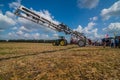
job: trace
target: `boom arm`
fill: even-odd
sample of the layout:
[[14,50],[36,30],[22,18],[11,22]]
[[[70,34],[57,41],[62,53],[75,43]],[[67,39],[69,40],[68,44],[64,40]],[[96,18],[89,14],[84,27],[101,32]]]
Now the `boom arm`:
[[17,15],[18,16],[26,19],[32,21],[41,25],[45,25],[45,27],[47,23],[47,27],[51,28],[52,29],[56,30],[60,32],[64,32],[65,34],[69,34],[73,35],[77,37],[83,37],[83,33],[80,33],[76,31],[74,31],[71,29],[66,25],[62,23],[58,24],[57,24],[46,19],[40,15],[39,15],[31,10],[23,6],[21,6],[15,11],[15,15]]

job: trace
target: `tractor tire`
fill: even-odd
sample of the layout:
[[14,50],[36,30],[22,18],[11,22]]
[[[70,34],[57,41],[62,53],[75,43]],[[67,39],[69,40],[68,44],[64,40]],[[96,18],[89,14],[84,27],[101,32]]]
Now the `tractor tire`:
[[81,40],[78,41],[78,46],[81,47],[85,47],[86,44],[85,41]]
[[58,46],[59,45],[57,41],[56,41],[51,44],[54,46]]
[[56,46],[55,42],[53,42],[52,45],[55,46]]
[[65,41],[65,46],[67,46],[68,42],[67,44],[67,40],[63,40]]
[[61,40],[60,42],[60,46],[66,46],[67,44],[67,40]]

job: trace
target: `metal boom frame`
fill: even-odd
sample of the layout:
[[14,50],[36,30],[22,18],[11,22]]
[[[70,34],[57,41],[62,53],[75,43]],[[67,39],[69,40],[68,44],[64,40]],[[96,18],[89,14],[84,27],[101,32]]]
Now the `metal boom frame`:
[[21,5],[20,7],[16,9],[15,14],[16,15],[18,16],[26,19],[41,25],[47,26],[45,24],[49,25],[46,27],[48,27],[55,30],[59,32],[64,32],[66,34],[70,34],[74,36],[83,40],[85,40],[85,35],[84,37],[83,33],[80,33],[76,31],[74,31],[71,29],[66,25],[62,23],[58,24],[54,23],[49,20],[46,19],[39,14],[38,14],[31,10]]

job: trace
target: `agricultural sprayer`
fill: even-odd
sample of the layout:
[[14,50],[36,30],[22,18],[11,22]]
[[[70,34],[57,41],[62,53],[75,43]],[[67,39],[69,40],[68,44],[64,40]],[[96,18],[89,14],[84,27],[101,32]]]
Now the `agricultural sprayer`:
[[[47,27],[48,27],[59,32],[65,32],[63,33],[68,34],[72,36],[71,39],[71,41],[69,42],[77,44],[81,47],[85,46],[86,44],[87,39],[86,38],[83,34],[83,33],[78,32],[71,29],[65,24],[61,23],[57,24],[43,17],[39,14],[38,14],[32,10],[27,8],[23,6],[20,6],[20,7],[16,9],[15,14],[16,15],[20,17],[24,18],[31,21],[44,26]],[[63,46],[67,45],[67,40],[65,38],[61,37],[60,39],[54,41],[53,45],[59,45]],[[46,26],[47,23],[48,26]]]

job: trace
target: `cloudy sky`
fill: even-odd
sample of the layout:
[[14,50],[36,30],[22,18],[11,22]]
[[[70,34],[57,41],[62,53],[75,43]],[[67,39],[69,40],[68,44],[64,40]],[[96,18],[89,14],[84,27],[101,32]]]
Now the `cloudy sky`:
[[116,33],[116,35],[120,35],[120,0],[66,0],[68,1],[62,0],[0,0],[0,39],[7,39],[5,40],[12,39],[52,39],[56,38],[56,36],[60,35],[64,35],[63,33],[59,33],[46,27],[32,22],[16,16],[15,17],[14,12],[15,10],[18,6],[23,5],[30,9],[31,9],[43,17],[57,24],[62,22],[66,24],[72,29],[85,34],[88,38],[93,39],[99,39],[105,37],[106,33],[107,34],[110,36],[114,36],[114,33]]

